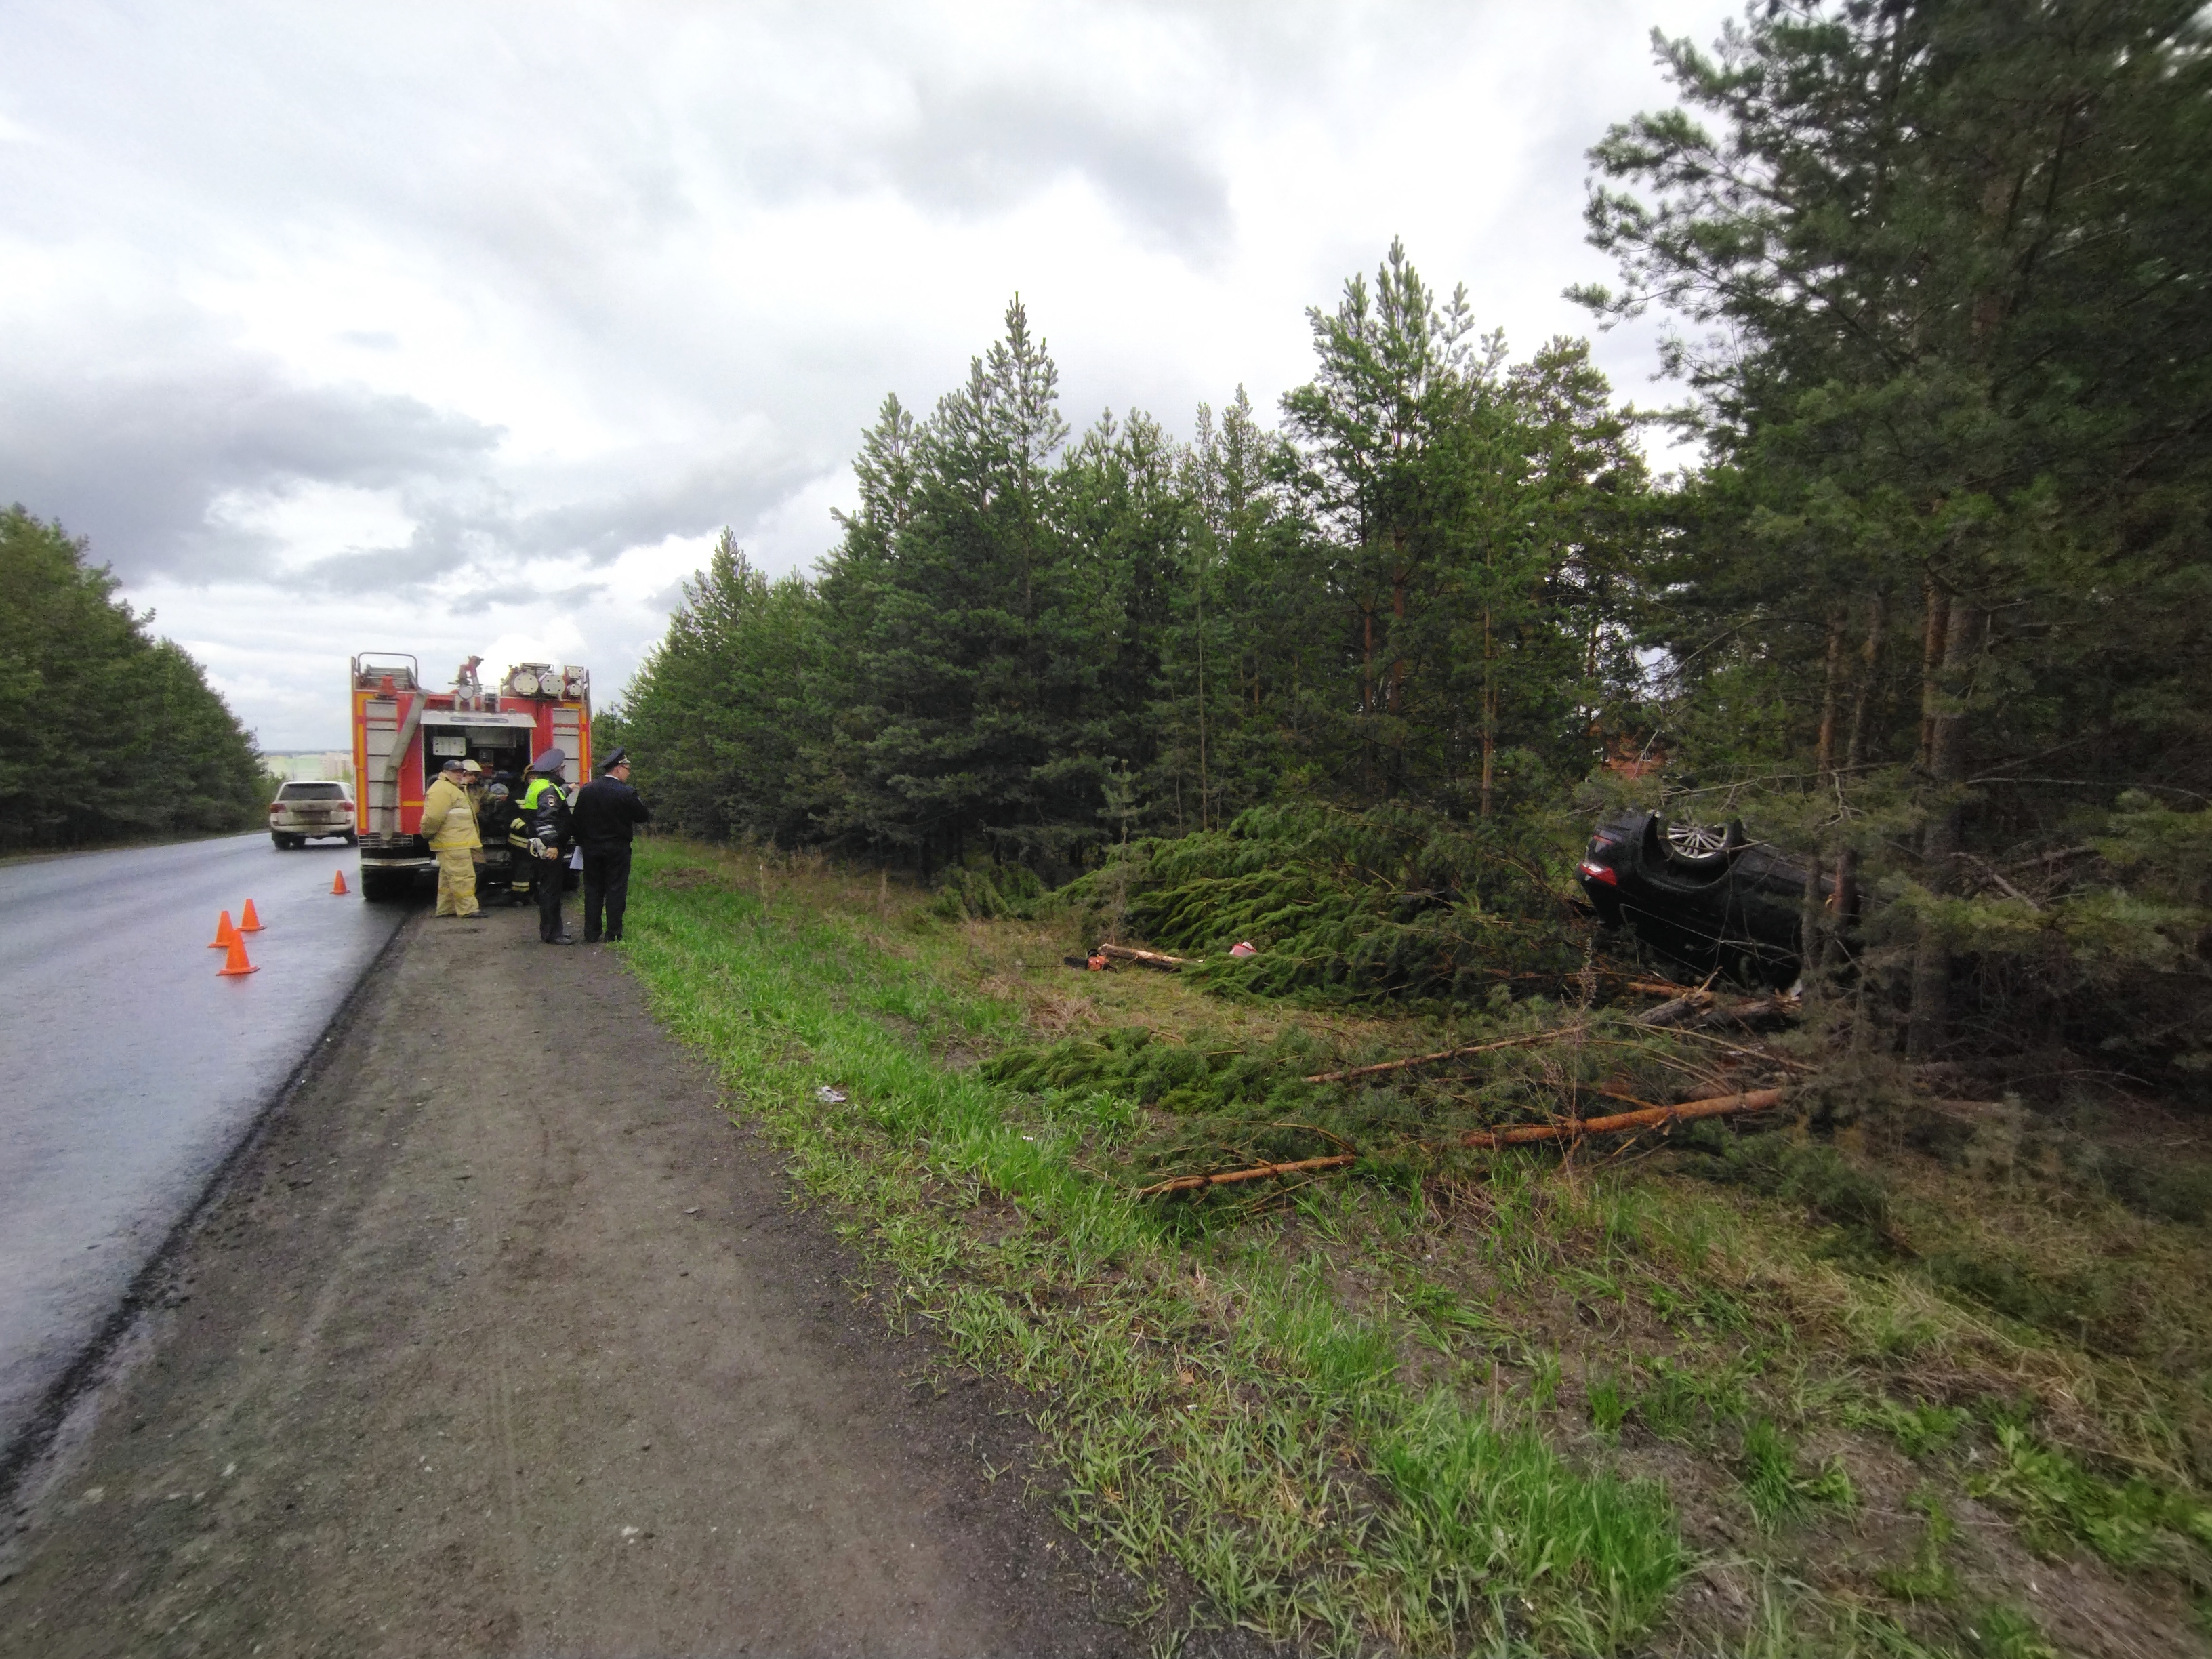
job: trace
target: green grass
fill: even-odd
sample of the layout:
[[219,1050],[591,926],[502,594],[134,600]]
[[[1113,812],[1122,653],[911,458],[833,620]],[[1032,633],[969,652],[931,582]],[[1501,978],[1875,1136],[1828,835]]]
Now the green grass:
[[[1364,1315],[1339,1300],[1326,1251],[1287,1257],[1261,1239],[1180,1224],[1083,1168],[1136,1128],[1127,1097],[1092,1088],[1035,1095],[941,1063],[933,1052],[1019,1036],[1016,1009],[950,987],[890,927],[719,881],[672,887],[683,855],[647,847],[626,951],[662,1018],[713,1059],[732,1094],[792,1157],[799,1178],[889,1276],[900,1316],[934,1327],[953,1362],[1006,1377],[1030,1394],[1069,1524],[1140,1574],[1180,1570],[1215,1619],[1356,1648],[1380,1638],[1412,1652],[1456,1652],[1471,1642],[1525,1638],[1547,1653],[1607,1655],[1630,1644],[1659,1617],[1689,1559],[1659,1488],[1577,1466],[1524,1423],[1492,1419],[1448,1394],[1413,1393],[1401,1376],[1400,1344],[1411,1328],[1385,1296]],[[1431,1299],[1425,1315],[1455,1332],[1481,1322]],[[825,1108],[815,1091],[828,1085],[849,1103]]]
[[[1073,1531],[1151,1588],[1154,1638],[1167,1645],[1191,1617],[1332,1651],[2033,1656],[2049,1645],[2023,1607],[2039,1558],[2062,1557],[2124,1604],[2136,1583],[2175,1650],[2194,1639],[2160,1607],[2205,1589],[2212,1527],[2187,1472],[2209,1422],[2196,1334],[2207,1329],[2195,1229],[2094,1193],[2060,1203],[2015,1172],[2004,1189],[1777,1121],[1747,1133],[1706,1128],[1612,1164],[1597,1151],[1439,1156],[1441,1130],[1540,1110],[1565,1087],[1686,1088],[1711,1055],[1595,1019],[1590,1043],[1509,1049],[1462,1073],[1337,1090],[1304,1084],[1305,1073],[1556,1024],[1560,1010],[1502,997],[1463,1018],[1301,1008],[1147,974],[1067,975],[1048,924],[976,921],[835,872],[653,842],[642,848],[626,954],[668,1025],[702,1051],[871,1267],[874,1304],[898,1326],[933,1330],[945,1358],[1024,1389],[1042,1451],[1030,1479]],[[2081,1346],[2069,1319],[2006,1306],[1965,1261],[2020,1261],[2041,1285],[2120,1285],[2181,1358],[2168,1370]],[[1159,1175],[1334,1151],[1352,1143],[1359,1163],[1320,1179],[1148,1202],[1135,1189]],[[2010,1524],[1953,1521],[1976,1498]],[[1728,1594],[1686,1595],[1692,1573]]]

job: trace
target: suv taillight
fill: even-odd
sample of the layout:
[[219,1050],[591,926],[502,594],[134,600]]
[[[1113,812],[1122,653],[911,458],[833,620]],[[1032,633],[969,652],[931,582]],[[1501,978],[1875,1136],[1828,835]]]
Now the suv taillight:
[[270,815],[275,815],[282,810],[282,802],[272,801],[270,805],[268,810]]

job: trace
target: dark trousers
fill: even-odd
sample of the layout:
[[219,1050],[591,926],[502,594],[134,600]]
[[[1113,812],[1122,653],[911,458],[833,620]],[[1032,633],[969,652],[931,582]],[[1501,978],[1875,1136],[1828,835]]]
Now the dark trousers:
[[603,851],[584,850],[582,863],[582,879],[585,943],[595,943],[604,936],[608,940],[621,940],[631,863],[631,848],[626,845]]
[[555,941],[562,933],[562,905],[566,869],[566,860],[533,860],[541,941]]

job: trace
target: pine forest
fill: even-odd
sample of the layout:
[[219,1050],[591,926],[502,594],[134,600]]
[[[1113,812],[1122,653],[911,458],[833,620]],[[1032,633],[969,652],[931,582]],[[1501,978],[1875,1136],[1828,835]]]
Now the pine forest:
[[[1626,805],[1742,831],[1818,870],[1802,933],[1806,997],[1850,1025],[1854,1044],[1924,1058],[2063,1048],[2187,1088],[2209,1063],[2203,908],[2212,858],[2212,752],[2197,675],[2207,663],[2212,220],[2203,39],[2185,5],[1756,7],[1718,55],[1662,45],[1683,106],[1620,124],[1592,149],[1593,321],[1662,318],[1680,405],[1638,411],[1595,369],[1586,339],[1510,343],[1398,246],[1310,314],[1313,377],[1267,412],[1235,388],[1180,436],[1141,411],[1071,428],[1041,325],[1016,298],[997,339],[925,415],[887,397],[854,461],[860,500],[814,573],[770,580],[725,534],[617,716],[665,817],[696,835],[835,849],[981,902],[1082,878],[1157,918],[1155,941],[1217,951],[1246,935],[1297,963],[1272,971],[1359,996],[1447,998],[1580,964],[1572,866],[1595,818]],[[1656,477],[1644,451],[1660,422],[1694,441],[1696,465]],[[1236,903],[1178,906],[1202,886]]]
[[117,580],[88,563],[85,544],[17,507],[0,510],[0,584],[9,598],[0,608],[0,852],[83,846],[258,828],[271,792],[252,738],[192,658],[174,642],[149,635],[150,617],[114,597]]

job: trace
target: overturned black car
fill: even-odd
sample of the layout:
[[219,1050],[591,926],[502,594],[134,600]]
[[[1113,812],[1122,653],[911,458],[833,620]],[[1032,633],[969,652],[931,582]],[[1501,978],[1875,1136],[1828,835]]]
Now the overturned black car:
[[[1712,827],[1636,810],[1610,817],[1598,824],[1577,874],[1601,924],[1626,931],[1652,950],[1699,975],[1719,972],[1749,985],[1786,987],[1797,977],[1800,965],[1802,914],[1810,869],[1805,862],[1747,836],[1740,823]],[[1822,878],[1820,891],[1824,899],[1831,884]]]

